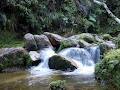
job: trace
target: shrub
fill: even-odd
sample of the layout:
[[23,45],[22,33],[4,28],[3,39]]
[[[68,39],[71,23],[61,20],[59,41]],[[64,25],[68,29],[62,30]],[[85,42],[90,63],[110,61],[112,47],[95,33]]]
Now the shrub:
[[51,90],[66,90],[65,83],[65,81],[59,80],[55,81],[54,81],[50,83],[49,88]]
[[119,70],[120,66],[120,49],[116,49],[118,50],[113,50],[107,53],[101,62],[96,65],[95,73],[96,75],[97,80],[103,81],[107,83],[105,84],[111,85],[115,88],[117,89],[115,90],[119,90],[120,88],[120,81],[119,83],[120,79],[120,68]]

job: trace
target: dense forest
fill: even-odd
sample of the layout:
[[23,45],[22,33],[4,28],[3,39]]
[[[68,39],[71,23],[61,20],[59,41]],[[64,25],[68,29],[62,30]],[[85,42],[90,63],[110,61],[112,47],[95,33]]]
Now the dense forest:
[[[6,68],[14,66],[15,67],[19,66],[26,69],[37,64],[43,61],[37,60],[35,63],[31,58],[36,60],[36,57],[39,58],[42,52],[47,51],[47,49],[42,51],[43,48],[50,47],[51,53],[57,56],[48,57],[51,54],[45,53],[49,60],[48,64],[50,69],[54,69],[64,71],[73,71],[78,68],[73,59],[71,59],[72,61],[67,60],[67,59],[55,54],[67,48],[75,47],[85,49],[83,50],[79,50],[75,52],[84,51],[88,50],[90,54],[94,54],[92,53],[90,52],[92,46],[99,46],[100,51],[100,55],[93,53],[96,55],[95,68],[95,77],[97,81],[104,84],[113,89],[107,89],[110,90],[119,90],[120,88],[120,33],[120,0],[1,0],[0,3],[0,73],[6,71]],[[61,80],[57,82],[53,82],[53,83],[49,85],[58,85],[55,83],[61,84]],[[49,90],[65,90],[63,89],[54,89],[55,88]],[[83,59],[85,59],[83,54],[80,52]],[[97,48],[93,50],[99,50]],[[70,50],[74,52],[76,50]],[[35,52],[29,52],[33,50]],[[65,55],[59,53],[63,56]],[[56,63],[59,64],[60,65],[56,65]],[[17,88],[13,90],[18,90]],[[100,61],[96,59],[102,60]],[[54,51],[53,53],[52,48]],[[1,82],[0,85],[1,88]],[[99,89],[94,89],[97,90]]]
[[[112,35],[115,35],[119,33],[119,23],[118,23],[111,17],[110,16],[102,5],[99,5],[94,2],[94,0],[44,0],[46,1],[40,0],[2,0],[0,3],[0,27],[1,33],[9,33],[15,34],[11,36],[14,36],[18,38],[22,38],[24,34],[28,33],[36,33],[49,32],[53,32],[63,34],[64,34],[68,32],[74,33],[72,32],[80,32],[99,33],[108,33]],[[102,2],[104,1],[107,5],[110,10],[119,18],[119,1],[117,0],[108,0],[110,1],[99,0]]]

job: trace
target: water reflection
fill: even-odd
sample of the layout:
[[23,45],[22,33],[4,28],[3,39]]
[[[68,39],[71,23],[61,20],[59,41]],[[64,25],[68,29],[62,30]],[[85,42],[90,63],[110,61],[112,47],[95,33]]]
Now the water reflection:
[[[103,90],[100,85],[98,85],[94,78],[94,75],[86,75],[88,76],[84,75],[63,75],[62,72],[55,72],[55,73],[51,75],[41,76],[32,76],[29,72],[23,71],[25,72],[9,73],[4,73],[0,74],[0,90],[48,90],[48,86],[51,81],[58,80],[66,80],[68,90]],[[109,90],[111,90],[110,88]]]

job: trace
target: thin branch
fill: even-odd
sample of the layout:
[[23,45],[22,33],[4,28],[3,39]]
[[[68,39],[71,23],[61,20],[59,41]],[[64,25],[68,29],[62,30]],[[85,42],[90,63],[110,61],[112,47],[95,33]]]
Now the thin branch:
[[104,7],[107,12],[116,22],[120,24],[120,19],[113,14],[108,7],[104,2],[101,2],[97,0],[93,0],[93,2],[99,5]]

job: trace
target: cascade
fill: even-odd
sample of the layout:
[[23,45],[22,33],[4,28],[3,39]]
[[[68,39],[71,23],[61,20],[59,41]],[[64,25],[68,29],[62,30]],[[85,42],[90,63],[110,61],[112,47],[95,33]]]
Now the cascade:
[[[99,46],[92,46],[94,47],[85,48],[81,48],[73,47],[65,49],[59,52],[58,55],[60,55],[65,58],[68,58],[68,60],[72,60],[78,67],[78,69],[77,69],[73,72],[65,72],[65,74],[88,74],[86,75],[90,74],[93,74],[95,69],[95,65],[100,59],[100,51]],[[44,48],[46,49],[40,50],[40,60],[42,60],[42,62],[36,67],[32,67],[32,73],[39,72],[39,74],[43,73],[46,74],[51,72],[53,71],[49,69],[48,62],[49,58],[55,55],[57,55],[53,49],[49,48]]]

